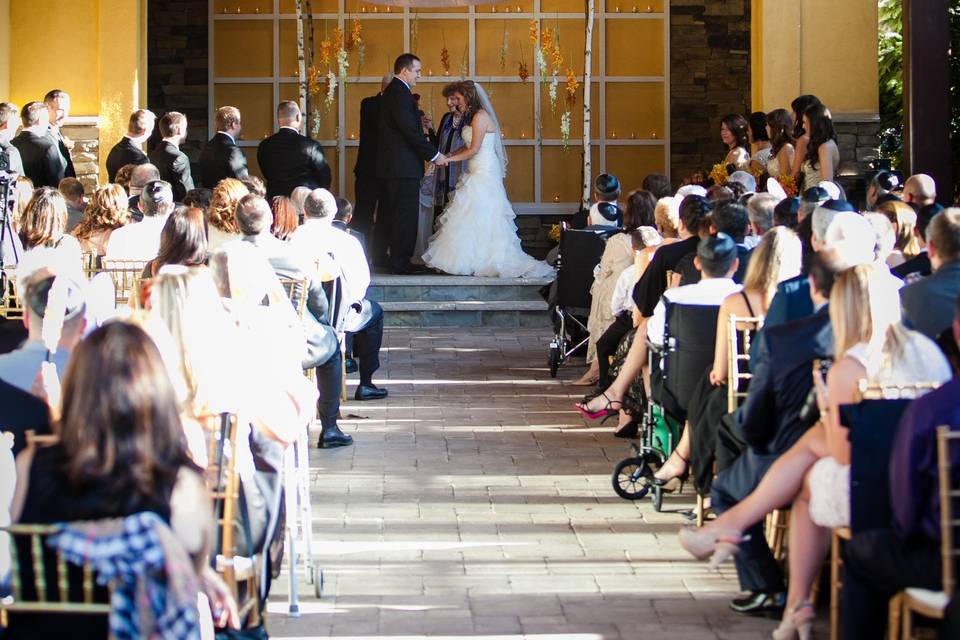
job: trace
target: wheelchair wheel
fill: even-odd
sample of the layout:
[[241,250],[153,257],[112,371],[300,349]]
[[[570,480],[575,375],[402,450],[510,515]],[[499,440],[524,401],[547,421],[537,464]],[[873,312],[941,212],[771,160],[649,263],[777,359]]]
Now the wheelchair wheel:
[[650,490],[650,485],[641,482],[642,478],[652,479],[653,473],[644,457],[626,458],[618,463],[614,469],[611,480],[614,490],[619,497],[628,500],[636,500],[644,498]]
[[556,378],[561,359],[560,347],[555,344],[551,344],[548,361],[551,378]]

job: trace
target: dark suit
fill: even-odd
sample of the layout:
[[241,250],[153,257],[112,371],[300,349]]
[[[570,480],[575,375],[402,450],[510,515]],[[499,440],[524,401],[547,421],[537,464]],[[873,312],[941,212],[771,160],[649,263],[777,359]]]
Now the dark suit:
[[377,94],[363,99],[360,104],[360,124],[358,154],[354,170],[356,199],[352,225],[367,238],[374,232],[371,260],[372,264],[385,264],[390,230],[386,216],[375,216],[382,189],[382,182],[377,176],[377,154],[379,134],[379,119],[381,96]]
[[37,134],[31,131],[24,130],[10,142],[18,149],[22,161],[23,175],[31,179],[36,189],[42,186],[58,188],[60,180],[65,176],[66,165],[56,143],[51,136],[44,134]]
[[247,162],[246,157],[242,150],[230,136],[222,132],[217,132],[212,139],[208,141],[202,150],[199,158],[200,180],[201,186],[212,190],[220,181],[226,178],[242,179],[248,176]]
[[49,135],[56,145],[59,153],[65,166],[64,173],[64,177],[76,177],[76,173],[69,149],[66,146],[59,132],[59,130],[51,126],[49,130]]
[[194,189],[194,185],[189,158],[175,145],[166,141],[162,141],[155,150],[150,153],[148,157],[151,163],[157,167],[160,173],[161,179],[170,183],[172,187],[174,200],[178,202],[182,201],[187,192]]
[[696,235],[684,240],[665,245],[657,250],[643,274],[633,289],[632,297],[643,317],[651,317],[657,304],[666,289],[666,272],[676,270],[678,263],[688,254],[695,251],[700,240]]
[[[757,354],[751,359],[750,366],[753,375],[745,402],[736,413],[736,435],[747,447],[731,466],[719,472],[712,486],[712,504],[718,513],[724,512],[739,502],[754,490],[772,464],[802,436],[807,427],[800,422],[799,413],[812,387],[811,363],[814,359],[831,356],[833,352],[833,339],[827,306],[812,316],[759,333]],[[751,591],[775,592],[783,590],[784,577],[765,540],[762,521],[744,533],[750,534],[750,540],[742,543],[735,558],[741,589]]]
[[5,431],[10,431],[15,436],[12,451],[15,457],[26,445],[26,431],[33,430],[42,435],[50,434],[50,424],[49,411],[46,404],[31,394],[0,380],[0,423]]
[[289,196],[296,187],[301,186],[311,189],[321,188],[330,189],[332,177],[330,168],[325,159],[321,144],[288,127],[281,127],[278,132],[260,142],[257,152],[257,160],[266,182],[268,199],[277,196]]
[[116,176],[120,169],[128,164],[139,165],[148,163],[149,159],[140,146],[128,137],[124,136],[110,151],[106,160],[106,166],[108,173],[108,181],[114,184]]
[[803,318],[813,313],[813,306],[810,296],[809,281],[805,273],[782,282],[778,285],[776,293],[771,303],[764,321],[764,327],[771,327]]
[[380,103],[377,160],[377,175],[384,180],[385,209],[391,225],[390,242],[390,263],[393,268],[402,271],[408,269],[416,241],[419,210],[419,197],[420,181],[424,174],[424,163],[434,158],[438,152],[424,133],[415,99],[409,87],[400,78],[395,78],[382,93]]
[[900,292],[904,324],[934,340],[945,329],[951,325],[955,315],[955,304],[960,291],[960,261],[941,265],[938,270],[928,277],[902,288]]
[[925,277],[930,275],[932,271],[932,267],[927,251],[923,252],[895,267],[890,270],[896,277],[906,280],[908,276],[915,275]]
[[12,144],[4,140],[0,139],[0,153],[7,153],[9,160],[9,169],[7,173],[7,177],[14,177],[24,175],[24,171],[20,153],[18,149]]

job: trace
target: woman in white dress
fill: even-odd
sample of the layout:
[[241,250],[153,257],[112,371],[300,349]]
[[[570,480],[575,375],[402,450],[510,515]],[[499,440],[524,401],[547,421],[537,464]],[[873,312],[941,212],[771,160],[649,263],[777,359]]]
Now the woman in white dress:
[[466,171],[461,175],[451,201],[437,222],[438,230],[430,239],[423,261],[428,266],[450,274],[498,277],[549,277],[555,275],[552,267],[524,253],[514,220],[516,215],[507,197],[503,182],[507,161],[495,113],[482,87],[472,81],[463,81],[461,91],[466,103],[465,125],[462,136],[467,146],[449,156],[447,162],[467,161]]
[[776,109],[767,114],[766,125],[768,136],[771,141],[770,155],[766,165],[766,171],[770,177],[777,178],[785,174],[789,175],[792,170],[795,150],[793,142],[793,123],[789,112],[784,109]]
[[863,264],[839,273],[831,291],[829,309],[837,359],[824,381],[818,370],[813,373],[821,419],[773,464],[755,491],[731,509],[699,530],[683,529],[680,536],[681,545],[700,560],[710,557],[713,566],[732,556],[743,537],[741,533],[773,510],[792,503],[789,548],[789,587],[784,618],[772,637],[783,640],[799,635],[808,638],[815,610],[807,598],[829,547],[829,529],[850,525],[850,441],[838,417],[840,405],[858,402],[858,384],[861,378],[880,385],[912,384],[926,381],[941,384],[950,378],[949,365],[935,342],[901,325],[897,290],[877,264]]

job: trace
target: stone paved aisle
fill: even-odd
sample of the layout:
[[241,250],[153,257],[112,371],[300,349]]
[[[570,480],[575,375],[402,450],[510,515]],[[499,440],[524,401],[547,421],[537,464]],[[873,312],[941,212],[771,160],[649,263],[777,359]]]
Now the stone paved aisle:
[[732,615],[725,605],[738,590],[733,566],[714,574],[680,550],[675,533],[684,521],[674,510],[691,508],[692,496],[664,499],[664,513],[655,513],[649,501],[630,503],[615,496],[609,480],[613,465],[628,454],[627,442],[614,438],[609,426],[588,428],[571,406],[583,389],[568,384],[583,368],[561,370],[560,379],[552,381],[545,366],[549,331],[532,329],[387,329],[383,355],[384,366],[375,380],[390,389],[388,401],[345,404],[343,413],[360,415],[341,424],[357,441],[352,448],[312,452],[314,525],[327,584],[321,601],[308,596],[310,589],[301,579],[302,618],[286,617],[286,572],[274,586],[267,626],[274,637],[537,639],[768,638],[774,622]]

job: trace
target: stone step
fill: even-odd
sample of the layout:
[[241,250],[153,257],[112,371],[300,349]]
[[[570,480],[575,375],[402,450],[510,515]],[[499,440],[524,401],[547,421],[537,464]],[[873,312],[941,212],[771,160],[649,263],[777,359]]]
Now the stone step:
[[379,302],[385,310],[385,325],[397,327],[540,327],[549,326],[548,306],[538,291],[550,282],[550,278],[496,278],[431,274],[403,276],[378,274],[373,277],[367,296]]

